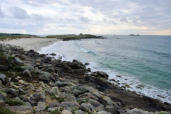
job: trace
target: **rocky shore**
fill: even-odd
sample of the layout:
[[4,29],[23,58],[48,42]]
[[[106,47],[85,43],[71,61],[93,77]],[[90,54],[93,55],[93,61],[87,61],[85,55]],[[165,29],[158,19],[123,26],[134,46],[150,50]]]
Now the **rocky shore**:
[[63,61],[52,57],[56,54],[51,54],[50,56],[38,53],[33,50],[26,51],[19,47],[8,45],[0,44],[0,114],[30,114],[34,113],[39,114],[99,114],[169,114],[171,110],[171,104],[166,103],[162,103],[159,101],[145,96],[139,95],[133,92],[127,91],[113,84],[108,81],[108,76],[106,73],[98,71],[99,72],[91,72],[91,69],[86,67],[88,63],[84,64],[76,60],[71,61],[73,62]]

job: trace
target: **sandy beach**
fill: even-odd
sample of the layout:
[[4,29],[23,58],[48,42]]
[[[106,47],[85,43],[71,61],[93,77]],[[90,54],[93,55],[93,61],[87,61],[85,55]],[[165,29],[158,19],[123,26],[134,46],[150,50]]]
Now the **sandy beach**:
[[36,51],[37,51],[41,48],[49,45],[57,41],[59,41],[59,39],[51,38],[19,38],[21,39],[16,39],[8,40],[0,41],[0,43],[8,44],[13,45],[19,46],[23,48],[25,49],[23,50],[28,50],[32,49]]

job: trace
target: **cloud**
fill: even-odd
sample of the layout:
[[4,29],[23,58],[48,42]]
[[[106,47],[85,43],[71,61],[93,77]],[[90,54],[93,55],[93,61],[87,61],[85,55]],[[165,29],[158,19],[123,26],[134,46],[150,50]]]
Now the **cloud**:
[[27,12],[28,11],[26,11],[23,9],[19,7],[12,7],[12,9],[11,7],[9,11],[13,17],[14,18],[22,19],[29,18],[29,16]]
[[6,15],[5,14],[2,10],[0,6],[0,18],[2,18]]
[[157,34],[157,32],[162,34],[166,33],[167,34],[171,32],[158,32],[161,31],[171,31],[171,17],[170,13],[171,9],[171,0],[142,0],[144,1],[138,0],[78,0],[26,0],[0,0],[0,32],[3,32],[3,28],[6,32],[9,28],[9,32],[12,30],[23,30],[27,33],[38,34],[57,34],[74,33],[78,33],[83,32],[81,33],[104,34],[128,34],[132,33],[149,34]]

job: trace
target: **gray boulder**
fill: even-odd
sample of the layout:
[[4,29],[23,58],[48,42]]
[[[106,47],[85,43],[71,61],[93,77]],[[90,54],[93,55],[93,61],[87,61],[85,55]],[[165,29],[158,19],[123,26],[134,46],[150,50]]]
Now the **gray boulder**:
[[45,82],[49,82],[50,80],[50,78],[51,74],[47,72],[41,71],[39,71],[39,80],[41,80]]
[[37,112],[42,111],[46,108],[45,102],[38,102],[38,106],[37,104],[36,109]]
[[63,109],[62,114],[71,114],[73,113],[69,110],[64,110]]
[[55,84],[55,85],[59,87],[63,87],[69,85],[67,82],[60,81],[56,81]]
[[78,110],[74,112],[76,113],[74,114],[85,114],[82,110]]
[[76,96],[78,96],[87,92],[89,91],[85,88],[81,86],[74,86],[72,89],[72,93]]
[[83,103],[81,104],[81,108],[84,112],[85,111],[89,112],[94,111],[95,107],[94,109],[94,106],[89,103]]
[[3,82],[5,82],[6,76],[5,74],[0,73],[0,80]]
[[18,91],[15,89],[11,88],[7,88],[6,91],[6,93],[14,97],[18,96]]
[[79,104],[76,102],[63,102],[59,105],[65,109],[70,110],[71,110],[75,109],[79,107]]
[[24,64],[22,60],[20,58],[16,57],[14,59],[14,63],[18,65],[23,65]]

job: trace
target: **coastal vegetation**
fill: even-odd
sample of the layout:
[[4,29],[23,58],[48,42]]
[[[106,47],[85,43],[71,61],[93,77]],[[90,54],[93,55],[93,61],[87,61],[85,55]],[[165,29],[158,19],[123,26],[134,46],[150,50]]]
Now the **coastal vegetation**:
[[0,40],[5,39],[9,39],[22,38],[28,38],[35,37],[39,37],[39,36],[27,34],[23,34],[13,33],[0,33]]
[[81,33],[78,35],[73,34],[59,35],[49,35],[45,37],[48,38],[54,38],[66,40],[73,40],[76,39],[74,40],[80,39],[84,39],[97,38],[102,38],[102,36],[98,36],[89,34],[81,34]]
[[103,38],[102,36],[98,36],[89,34],[84,34],[80,33],[79,35],[73,34],[56,35],[49,35],[42,37],[42,36],[27,34],[10,33],[0,33],[0,40],[9,39],[24,38],[33,38],[31,37],[38,38],[52,38],[61,39],[65,41],[66,40],[75,40],[84,39],[99,38]]

